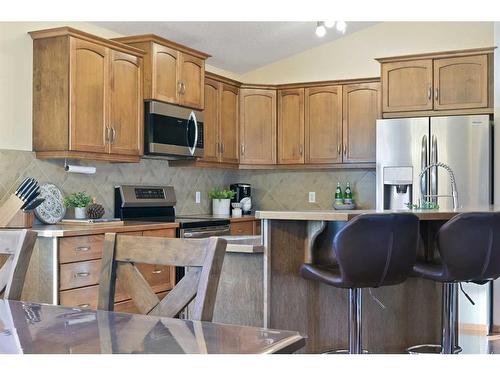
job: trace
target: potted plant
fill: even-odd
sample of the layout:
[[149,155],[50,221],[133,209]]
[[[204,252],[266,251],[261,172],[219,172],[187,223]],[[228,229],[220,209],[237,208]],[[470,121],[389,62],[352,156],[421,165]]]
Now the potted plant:
[[75,219],[86,219],[86,213],[85,208],[90,204],[92,200],[91,196],[83,192],[77,192],[69,195],[64,198],[64,205],[69,208],[74,208],[74,213]]
[[230,200],[235,197],[235,192],[231,190],[221,189],[214,189],[209,192],[209,196],[212,200],[212,210],[214,216],[226,216],[230,214]]

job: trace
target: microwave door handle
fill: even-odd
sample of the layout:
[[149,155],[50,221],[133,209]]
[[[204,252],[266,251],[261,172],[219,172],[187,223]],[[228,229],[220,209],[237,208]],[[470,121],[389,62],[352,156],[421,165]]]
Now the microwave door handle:
[[198,126],[196,116],[194,112],[195,111],[191,111],[188,121],[187,128],[189,130],[191,119],[194,124],[195,134],[193,146],[189,146],[189,135],[188,138],[188,148],[190,152],[191,156],[194,156],[196,150],[198,139]]
[[[428,163],[427,135],[422,136],[421,153],[421,171],[423,170],[427,167]],[[428,188],[428,176],[429,172],[427,171],[422,177],[420,180],[420,187],[421,195],[424,196],[428,195],[427,186]],[[423,203],[422,201],[421,204]]]

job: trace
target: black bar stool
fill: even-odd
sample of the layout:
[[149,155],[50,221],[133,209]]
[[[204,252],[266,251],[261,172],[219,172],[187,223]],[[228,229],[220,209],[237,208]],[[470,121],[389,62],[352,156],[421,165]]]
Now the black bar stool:
[[438,348],[440,353],[447,354],[457,353],[461,349],[455,345],[458,340],[458,334],[457,330],[458,324],[457,314],[458,310],[458,284],[461,282],[494,280],[500,276],[500,212],[485,212],[481,213],[463,213],[456,216],[441,227],[438,232],[436,241],[440,257],[441,264],[433,264],[418,261],[413,269],[415,276],[443,283],[442,311],[442,332],[441,345],[432,345],[426,344],[413,346],[406,350],[411,353],[417,353],[433,348]]
[[300,271],[301,275],[305,278],[318,281],[335,287],[349,289],[349,354],[362,354],[361,334],[362,288],[371,288],[402,283],[409,277],[416,260],[417,250],[419,239],[419,219],[415,215],[408,213],[396,213],[392,214],[365,214],[357,216],[338,231],[333,240],[332,248],[325,249],[328,253],[321,257],[321,264],[303,264]]

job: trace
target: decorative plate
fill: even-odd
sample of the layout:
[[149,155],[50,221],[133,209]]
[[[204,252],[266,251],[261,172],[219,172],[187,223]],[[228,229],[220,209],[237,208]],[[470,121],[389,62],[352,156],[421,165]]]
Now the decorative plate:
[[36,216],[42,223],[47,224],[55,224],[62,220],[66,212],[66,207],[65,209],[63,195],[60,189],[55,185],[51,183],[45,183],[40,186],[40,198],[45,198],[44,202],[34,210]]

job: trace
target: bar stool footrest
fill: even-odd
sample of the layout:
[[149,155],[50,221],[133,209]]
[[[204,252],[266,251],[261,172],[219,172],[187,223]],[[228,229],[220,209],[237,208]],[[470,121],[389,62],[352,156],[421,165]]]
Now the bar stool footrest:
[[[406,351],[409,354],[441,354],[442,348],[442,346],[438,344],[420,344],[422,345],[417,345],[407,348]],[[459,346],[455,346],[454,350],[454,354],[458,354],[458,353],[462,352],[462,348]]]

